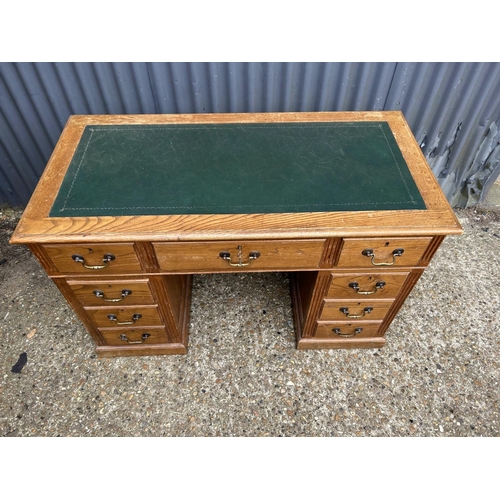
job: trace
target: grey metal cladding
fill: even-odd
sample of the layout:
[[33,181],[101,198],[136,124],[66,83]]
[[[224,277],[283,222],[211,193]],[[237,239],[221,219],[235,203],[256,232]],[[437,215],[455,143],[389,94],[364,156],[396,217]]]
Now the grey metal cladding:
[[0,64],[0,204],[25,205],[32,193],[66,121],[71,114],[124,114],[303,111],[402,110],[443,190],[453,206],[463,207],[479,203],[500,172],[500,63],[406,63],[402,62],[310,63],[300,62],[274,63],[179,63],[4,63]]

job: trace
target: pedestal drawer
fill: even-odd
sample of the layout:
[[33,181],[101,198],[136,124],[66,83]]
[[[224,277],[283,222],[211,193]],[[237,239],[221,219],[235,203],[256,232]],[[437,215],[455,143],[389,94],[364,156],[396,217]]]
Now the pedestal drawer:
[[95,308],[86,308],[85,310],[92,320],[98,327],[133,326],[143,326],[161,325],[162,321],[160,317],[156,306],[123,306],[125,307]]
[[383,335],[377,335],[377,331],[382,321],[376,322],[358,321],[353,323],[347,322],[323,323],[318,323],[314,337],[317,338],[344,339],[342,338],[352,339],[376,337],[380,337]]
[[68,280],[68,284],[73,291],[80,302],[85,306],[103,306],[113,304],[118,302],[122,305],[141,305],[154,304],[155,302],[150,289],[148,278],[141,280],[126,280],[114,281],[110,280],[106,281],[102,280],[97,281]]
[[170,342],[166,332],[165,327],[148,327],[146,328],[100,329],[100,332],[109,346],[122,346],[148,344],[162,344]]
[[367,320],[381,320],[384,318],[394,301],[392,300],[366,300],[360,301],[338,300],[331,300],[327,299],[323,301],[323,305],[319,319],[326,321],[337,321],[356,320],[360,319]]
[[338,299],[342,298],[355,299],[367,298],[369,295],[373,298],[395,298],[409,274],[409,272],[381,272],[367,273],[332,273],[331,280],[326,297]]
[[268,270],[274,271],[300,269],[313,269],[319,266],[322,255],[325,240],[257,240],[255,241],[241,241],[199,242],[187,243],[167,242],[153,243],[159,265],[162,270],[192,272],[213,271]]
[[376,267],[380,266],[411,267],[418,265],[423,254],[429,245],[432,239],[431,237],[415,237],[411,238],[348,238],[344,239],[339,260],[336,267]]

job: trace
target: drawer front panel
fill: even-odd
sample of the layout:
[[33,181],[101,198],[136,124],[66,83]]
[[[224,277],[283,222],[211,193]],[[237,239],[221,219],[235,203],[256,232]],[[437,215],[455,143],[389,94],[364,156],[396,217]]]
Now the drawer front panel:
[[344,239],[340,256],[337,267],[366,267],[370,268],[379,267],[412,267],[418,265],[423,254],[432,240],[432,237],[415,237],[411,238],[350,238]]
[[409,272],[385,272],[380,273],[348,273],[340,274],[332,273],[332,277],[326,297],[338,299],[342,298],[357,299],[367,299],[368,297],[377,299],[382,298],[395,298],[409,274]]
[[160,325],[163,323],[160,317],[156,306],[125,306],[123,307],[97,308],[86,308],[86,312],[95,324],[99,327],[141,326]]
[[354,301],[324,300],[322,310],[320,316],[320,320],[329,321],[335,321],[360,320],[382,320],[385,316],[393,303],[393,300],[370,300]]
[[319,338],[342,339],[344,338],[353,339],[375,337],[382,337],[376,333],[381,323],[382,322],[368,322],[359,321],[350,323],[346,322],[328,323],[318,323],[315,335],[315,338]]
[[227,242],[153,243],[158,261],[161,269],[167,271],[183,271],[187,272],[206,271],[223,271],[266,270],[311,269],[319,267],[325,240],[283,240],[261,241]]
[[64,244],[44,245],[45,250],[59,272],[64,273],[84,274],[97,273],[106,274],[121,273],[135,271],[141,271],[141,266],[135,253],[133,244],[95,244],[89,243],[85,245],[77,244]]
[[155,327],[151,328],[148,327],[144,328],[118,328],[110,330],[108,329],[101,329],[100,332],[105,340],[107,345],[114,346],[119,346],[157,344],[162,344],[170,342],[164,327]]
[[149,280],[111,281],[75,281],[69,280],[68,284],[75,294],[80,302],[85,306],[104,306],[120,302],[120,305],[146,305],[155,303],[149,285]]

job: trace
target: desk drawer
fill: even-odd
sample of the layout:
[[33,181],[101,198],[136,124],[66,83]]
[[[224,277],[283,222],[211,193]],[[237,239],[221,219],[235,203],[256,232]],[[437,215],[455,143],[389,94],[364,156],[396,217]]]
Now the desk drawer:
[[338,299],[342,298],[357,299],[365,299],[369,296],[376,299],[383,298],[395,298],[399,292],[410,272],[395,272],[367,273],[333,273],[327,294],[327,298],[333,298]]
[[86,312],[95,324],[99,327],[132,326],[146,326],[161,325],[162,323],[156,306],[124,306],[122,307],[96,308],[86,308]]
[[313,269],[319,267],[325,240],[257,240],[240,242],[234,241],[179,243],[153,243],[157,258],[161,269],[166,271],[205,272],[215,271],[272,270]]
[[331,300],[327,299],[323,301],[323,305],[319,319],[325,321],[345,321],[354,319],[356,320],[360,319],[369,321],[372,320],[382,320],[385,316],[393,303],[393,300],[363,300],[359,301],[339,300]]
[[141,271],[141,266],[135,252],[133,243],[113,244],[95,244],[89,243],[84,245],[80,244],[48,244],[43,246],[46,252],[59,272],[64,273],[86,274],[95,273],[109,274],[136,271]]
[[387,266],[400,267],[412,267],[418,265],[423,254],[432,240],[432,237],[415,237],[411,238],[348,238],[344,239],[337,267],[383,267]]
[[315,335],[316,338],[320,338],[341,339],[345,338],[352,339],[377,337],[381,337],[383,335],[378,335],[377,332],[380,326],[381,322],[373,322],[360,321],[354,322],[318,323]]
[[145,279],[144,280],[96,281],[84,281],[68,280],[68,284],[73,291],[80,302],[85,306],[104,306],[119,302],[122,305],[146,305],[155,303],[149,285],[149,280]]
[[147,327],[143,328],[130,328],[100,329],[100,332],[106,342],[106,345],[113,346],[118,346],[154,344],[162,344],[170,342],[170,341],[166,333],[165,327]]

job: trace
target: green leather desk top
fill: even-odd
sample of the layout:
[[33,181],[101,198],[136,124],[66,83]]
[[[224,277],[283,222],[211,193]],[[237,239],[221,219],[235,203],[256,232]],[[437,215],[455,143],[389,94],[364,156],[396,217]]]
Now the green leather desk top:
[[49,217],[194,214],[232,214],[394,210],[421,210],[426,208],[387,122],[315,122],[303,123],[124,125],[88,125],[85,129],[50,212]]

